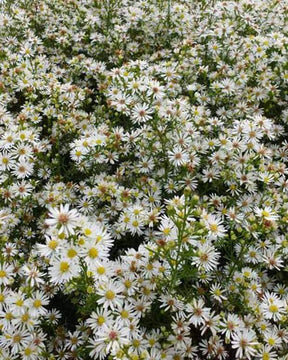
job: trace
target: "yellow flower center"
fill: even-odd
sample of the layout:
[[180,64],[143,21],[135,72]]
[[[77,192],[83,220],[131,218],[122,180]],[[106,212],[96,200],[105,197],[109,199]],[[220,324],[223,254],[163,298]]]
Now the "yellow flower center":
[[92,233],[91,229],[88,229],[88,228],[84,230],[84,234],[87,236],[90,236]]
[[105,295],[108,300],[113,300],[115,298],[115,294],[112,290],[108,290]]
[[24,354],[27,356],[31,355],[32,353],[32,352],[31,348],[27,348],[24,350]]
[[23,314],[21,319],[23,323],[24,322],[27,322],[29,320],[29,316],[26,312],[25,314]]
[[103,275],[106,271],[104,267],[102,266],[101,266],[97,268],[97,272],[99,275]]
[[130,288],[132,284],[131,281],[127,280],[125,280],[124,284],[126,288]]
[[262,216],[264,217],[268,217],[270,214],[268,211],[264,210],[262,212]]
[[164,236],[165,234],[166,236],[170,234],[171,230],[170,228],[167,228],[163,229]]
[[269,311],[273,313],[279,312],[278,311],[278,306],[274,304],[273,304],[269,306]]
[[19,299],[15,302],[15,306],[16,305],[21,307],[24,303],[25,302],[21,299]]
[[149,263],[146,268],[148,269],[146,270],[152,270],[153,269],[153,265],[150,263]]
[[128,318],[129,314],[128,311],[124,310],[122,310],[121,313],[120,312],[122,318]]
[[89,257],[93,259],[97,257],[98,255],[98,250],[96,248],[92,248],[90,249],[89,249],[88,253]]
[[39,308],[42,304],[41,300],[39,299],[35,299],[33,303],[33,305],[35,308]]
[[68,262],[64,262],[64,261],[60,263],[60,271],[63,273],[68,272],[70,267],[69,263]]
[[96,241],[97,243],[101,241],[103,237],[100,235],[99,234],[96,238]]
[[136,227],[140,224],[139,223],[137,220],[134,220],[132,223],[133,226]]
[[218,227],[217,224],[213,223],[215,224],[210,224],[209,227],[212,233],[213,232],[217,232],[218,231]]
[[222,291],[220,289],[216,289],[214,292],[215,295],[217,296],[221,296],[222,295]]
[[69,249],[67,252],[67,256],[70,258],[74,258],[77,254],[77,251],[74,249]]
[[103,316],[99,316],[97,320],[98,325],[102,326],[105,322],[105,318]]
[[54,240],[52,240],[48,243],[48,246],[51,250],[55,250],[58,245],[58,241]]

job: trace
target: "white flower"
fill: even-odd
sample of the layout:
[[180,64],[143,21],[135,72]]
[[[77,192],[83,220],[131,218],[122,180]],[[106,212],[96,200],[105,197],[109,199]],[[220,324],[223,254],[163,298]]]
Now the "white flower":
[[77,226],[80,219],[80,215],[78,213],[76,209],[69,210],[69,205],[67,204],[63,205],[61,204],[59,209],[54,208],[50,207],[49,210],[49,214],[50,218],[45,221],[47,225],[58,228],[59,233],[65,233],[66,235],[73,234],[74,234],[74,228]]
[[100,266],[101,264],[101,260],[108,257],[108,253],[106,249],[105,251],[102,246],[96,243],[95,240],[90,239],[86,239],[85,243],[81,248],[81,252],[80,250],[81,257],[83,257],[88,266],[88,269],[93,270],[96,266]]
[[259,217],[265,220],[274,221],[278,219],[279,217],[276,213],[271,207],[267,206],[263,208],[255,207],[255,214]]
[[265,319],[272,319],[275,321],[279,320],[285,312],[285,308],[284,303],[281,299],[280,301],[279,297],[274,293],[269,293],[268,291],[264,294],[260,307],[263,312]]
[[27,330],[17,330],[16,332],[14,328],[0,336],[0,349],[10,347],[12,356],[13,355],[18,353],[22,350],[28,345],[31,340],[32,336],[30,332]]
[[71,259],[67,258],[63,258],[59,259],[55,259],[52,261],[52,265],[49,269],[49,273],[51,280],[52,283],[57,284],[64,283],[70,280],[74,277],[78,276],[80,272],[80,268],[79,264],[75,261],[71,261]]
[[13,266],[8,264],[9,263],[4,262],[1,266],[0,264],[0,285],[8,285],[11,280],[13,277],[14,276],[13,271],[14,267]]
[[137,104],[134,108],[132,112],[131,116],[135,123],[144,123],[148,120],[152,118],[152,115],[153,111],[148,105],[144,104],[143,105]]
[[221,302],[224,300],[227,300],[227,296],[226,298],[223,294],[225,293],[225,289],[223,290],[221,286],[222,285],[217,284],[213,284],[211,287],[210,292],[211,293],[213,298],[218,301]]
[[225,334],[226,338],[230,339],[232,334],[240,328],[242,324],[241,325],[241,321],[236,314],[228,314],[226,318],[220,323],[220,325],[222,329],[221,333],[224,334]]
[[205,244],[199,244],[199,247],[196,255],[192,257],[192,264],[193,264],[198,268],[202,268],[206,271],[211,271],[216,268],[219,262],[218,260],[220,255],[219,254],[215,249],[213,246],[208,243],[203,243]]
[[27,177],[31,175],[33,171],[33,167],[34,167],[33,163],[29,162],[26,160],[20,159],[17,163],[13,164],[12,172],[18,179],[22,179]]
[[256,352],[256,347],[258,344],[258,342],[254,340],[256,339],[256,335],[254,331],[246,329],[242,330],[244,331],[235,332],[237,333],[232,334],[232,339],[231,343],[233,349],[237,349],[236,352],[236,358],[240,358],[246,357],[250,360],[251,356],[255,356]]
[[32,297],[28,299],[28,306],[32,316],[44,315],[48,312],[47,311],[44,306],[49,304],[49,298],[43,293],[45,292],[37,291],[34,293],[33,293]]
[[90,352],[90,356],[94,358],[98,358],[99,353],[107,355],[111,350],[114,354],[118,349],[119,351],[120,346],[127,345],[129,342],[129,327],[123,327],[122,324],[115,323],[114,325],[109,325],[109,326],[105,324],[98,330],[94,339],[90,341],[93,348],[94,349]]
[[33,287],[44,283],[44,280],[42,279],[43,275],[36,266],[28,266],[27,264],[22,267],[22,269],[24,274],[26,278],[26,282],[29,283]]
[[96,332],[105,324],[108,326],[112,324],[112,322],[111,311],[103,308],[98,308],[95,312],[93,311],[89,318],[86,320],[86,324],[92,329],[94,333],[98,333]]
[[169,151],[168,150],[168,155],[169,159],[174,166],[180,166],[185,164],[188,163],[189,159],[189,157],[187,153],[180,148],[182,147],[176,146],[173,150]]
[[205,302],[201,299],[198,300],[194,299],[190,305],[189,303],[186,307],[186,311],[191,315],[189,319],[191,323],[195,326],[196,326],[206,323],[204,322],[209,319],[210,309],[205,307]]
[[123,297],[122,293],[124,289],[123,285],[121,283],[111,282],[113,281],[109,281],[105,283],[104,283],[103,287],[98,289],[97,290],[97,294],[98,294],[102,297],[96,302],[101,305],[106,309],[111,308],[109,309],[113,310],[117,307],[121,307],[123,303]]
[[208,233],[209,239],[213,240],[217,238],[221,238],[225,236],[226,232],[226,230],[224,226],[222,224],[220,219],[213,215],[208,215],[206,220],[205,221],[205,225],[208,231]]

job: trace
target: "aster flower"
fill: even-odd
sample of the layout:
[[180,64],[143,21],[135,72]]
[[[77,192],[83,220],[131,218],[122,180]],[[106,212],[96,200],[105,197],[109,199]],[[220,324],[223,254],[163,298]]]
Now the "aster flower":
[[91,347],[94,349],[89,353],[91,357],[96,358],[98,353],[105,355],[109,354],[111,350],[114,354],[121,346],[129,343],[129,328],[123,326],[117,323],[113,325],[108,326],[104,324],[99,330],[93,340],[90,341]]
[[4,263],[0,265],[0,285],[8,285],[10,281],[11,281],[14,276],[13,272],[14,268],[13,266],[5,262]]
[[65,233],[66,235],[73,234],[74,234],[74,230],[77,225],[79,224],[80,216],[77,211],[77,210],[74,209],[70,210],[68,204],[63,205],[61,204],[59,209],[50,207],[48,216],[49,215],[50,219],[48,219],[44,222],[49,226],[57,228],[59,233]]
[[272,221],[274,221],[278,219],[278,216],[275,211],[271,207],[267,206],[263,208],[256,207],[255,210],[255,214],[259,217],[265,220]]
[[207,243],[203,243],[205,244],[199,244],[199,247],[197,252],[195,256],[192,257],[192,262],[196,267],[201,269],[202,268],[206,271],[210,271],[216,268],[219,262],[218,260],[220,255],[211,244]]
[[132,118],[135,123],[139,123],[146,122],[153,117],[152,116],[153,111],[148,105],[144,104],[143,105],[137,104],[134,108],[131,115]]
[[70,261],[72,260],[68,258],[64,258],[56,259],[55,257],[51,263],[51,265],[49,269],[49,275],[52,283],[57,284],[65,283],[66,282],[79,275],[80,271],[80,267],[77,261],[78,260]]
[[122,294],[123,288],[122,284],[110,281],[109,281],[105,283],[104,283],[102,287],[97,289],[97,293],[102,297],[97,301],[98,304],[103,306],[105,310],[106,309],[111,308],[109,309],[114,310],[116,306],[121,306],[123,302],[123,298],[124,296]]
[[236,332],[232,335],[232,339],[231,343],[233,349],[236,349],[236,358],[242,359],[241,358],[245,357],[250,360],[256,353],[256,347],[258,343],[259,342],[255,341],[256,335],[254,331],[245,329],[245,330]]
[[272,319],[276,321],[281,318],[285,311],[284,302],[281,300],[279,298],[275,293],[272,293],[266,292],[263,297],[262,302],[260,307],[263,312],[265,319]]

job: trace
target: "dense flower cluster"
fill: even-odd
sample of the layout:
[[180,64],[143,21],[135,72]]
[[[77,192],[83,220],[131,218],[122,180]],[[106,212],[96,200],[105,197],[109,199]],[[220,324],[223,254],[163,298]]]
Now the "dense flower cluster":
[[286,139],[288,125],[287,0],[192,1],[186,0],[8,0],[0,2],[0,344],[0,360],[104,359],[123,360],[176,360],[196,359],[286,360],[288,355],[288,227],[288,143]]

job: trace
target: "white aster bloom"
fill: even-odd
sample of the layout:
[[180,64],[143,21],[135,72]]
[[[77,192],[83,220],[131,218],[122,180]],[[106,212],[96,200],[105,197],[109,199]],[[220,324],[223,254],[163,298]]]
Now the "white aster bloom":
[[127,345],[129,342],[129,327],[124,327],[118,323],[113,324],[109,325],[104,324],[99,330],[96,335],[94,339],[90,342],[93,348],[94,349],[90,352],[90,356],[98,359],[99,353],[105,355],[109,354],[111,352],[115,353],[116,351],[120,349],[120,346]]
[[79,275],[80,271],[80,267],[77,261],[71,261],[71,259],[67,258],[62,258],[60,259],[54,259],[52,263],[52,265],[49,269],[49,273],[51,280],[52,283],[57,284],[64,283],[70,280],[74,277]]
[[76,209],[69,210],[69,206],[70,205],[66,204],[63,206],[61,203],[60,208],[60,209],[50,207],[49,209],[49,213],[50,219],[46,219],[46,224],[50,226],[55,227],[58,229],[59,233],[65,233],[66,235],[73,234],[74,234],[74,229],[78,224],[80,219],[80,215],[78,213]]
[[279,320],[285,312],[285,310],[284,301],[280,300],[278,296],[274,293],[269,293],[267,290],[264,295],[260,307],[263,312],[265,319],[272,319],[275,321]]
[[256,339],[256,335],[254,331],[245,329],[242,331],[237,332],[233,334],[232,335],[232,340],[231,344],[233,349],[237,349],[236,352],[236,358],[240,358],[240,359],[245,357],[249,360],[253,358],[250,356],[255,356],[256,352],[256,347],[258,344],[258,342],[254,340]]

